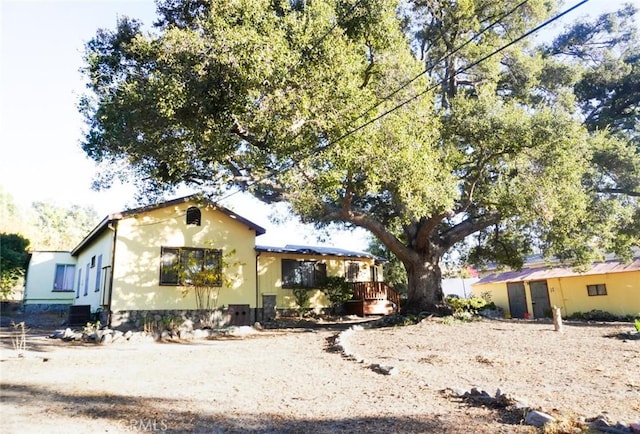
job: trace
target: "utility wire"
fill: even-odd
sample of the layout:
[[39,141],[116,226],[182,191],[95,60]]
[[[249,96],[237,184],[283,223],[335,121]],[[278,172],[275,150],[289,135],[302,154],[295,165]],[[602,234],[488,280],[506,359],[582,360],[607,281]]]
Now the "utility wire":
[[523,1],[510,10],[499,17],[488,26],[483,29],[477,34],[473,36],[449,53],[445,54],[435,61],[431,67],[426,69],[401,85],[401,86],[385,96],[377,103],[359,115],[355,120],[359,120],[364,116],[378,107],[390,98],[402,90],[422,76],[427,73],[429,73],[435,69],[436,65],[452,56],[472,42],[499,23],[505,18],[514,13],[518,9],[530,0],[523,0]]
[[[453,73],[453,77],[463,73],[485,61],[554,22],[590,1],[588,0],[582,0],[573,6],[549,19],[515,39],[479,59],[465,66],[460,68]],[[344,140],[352,135],[384,117],[396,111],[441,85],[446,80],[440,80],[438,82],[390,109],[340,136],[335,140],[330,142],[323,146],[317,148],[304,158],[308,158],[314,155],[322,152]],[[275,170],[247,186],[250,187],[276,174]],[[224,196],[217,201],[219,202],[223,201],[244,190],[239,189]],[[401,88],[391,94],[391,96],[403,88]],[[454,53],[449,53],[445,58]],[[294,160],[293,165],[298,164]],[[457,52],[462,46],[456,49]],[[463,46],[468,43],[467,41]]]

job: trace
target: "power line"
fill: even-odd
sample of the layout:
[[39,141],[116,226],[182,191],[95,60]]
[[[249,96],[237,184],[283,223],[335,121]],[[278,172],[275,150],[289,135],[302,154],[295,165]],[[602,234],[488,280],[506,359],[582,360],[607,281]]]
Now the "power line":
[[434,62],[432,68],[426,68],[425,70],[418,74],[384,97],[377,103],[359,115],[355,120],[357,120],[378,107],[394,95],[404,89],[409,85],[425,74],[433,71],[436,65],[452,56],[489,30],[499,23],[505,18],[514,13],[518,9],[530,0],[524,0],[509,11],[502,15],[486,27],[449,53],[442,56]]
[[[452,76],[454,77],[465,72],[515,44],[571,12],[589,1],[590,0],[583,0],[570,8],[546,21],[512,41],[475,61],[470,64],[455,71]],[[419,93],[399,104],[357,127],[349,131],[326,145],[315,150],[314,153],[321,152],[330,147],[336,144],[371,124],[392,113],[427,93],[443,84],[445,80],[441,80]]]
[[[488,54],[465,66],[460,68],[453,73],[452,78],[467,71],[526,38],[545,27],[561,18],[588,2],[590,0],[582,0],[573,6],[549,19],[515,39]],[[368,121],[349,131],[323,146],[317,148],[304,158],[308,158],[326,150],[366,127],[401,108],[443,84],[445,80],[441,80],[433,85]],[[265,176],[248,185],[250,187],[278,173],[274,170]],[[244,190],[240,189],[226,195],[218,200],[219,203]],[[389,95],[390,96],[398,92],[420,76],[424,74],[424,72]],[[457,51],[470,42],[469,40],[461,46],[455,49]],[[442,60],[452,55],[455,51],[445,56]],[[527,1],[524,1],[514,9],[518,8]],[[474,39],[481,34],[481,33],[472,38]],[[298,164],[294,160],[292,164]],[[367,111],[371,111],[374,107]]]

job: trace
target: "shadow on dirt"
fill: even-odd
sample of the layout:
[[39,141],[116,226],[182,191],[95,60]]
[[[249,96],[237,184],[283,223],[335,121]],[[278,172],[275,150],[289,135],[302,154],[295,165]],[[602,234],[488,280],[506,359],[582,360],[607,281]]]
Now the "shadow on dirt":
[[91,394],[69,394],[22,384],[3,384],[1,394],[4,405],[28,406],[41,409],[43,413],[50,413],[55,403],[61,403],[74,418],[103,419],[109,425],[134,432],[143,431],[160,431],[166,433],[324,433],[358,432],[377,433],[402,432],[436,432],[461,433],[467,431],[460,431],[444,418],[434,415],[417,418],[389,416],[371,417],[355,417],[311,419],[302,417],[294,418],[279,414],[266,414],[258,412],[216,413],[214,404],[210,407],[212,411],[205,414],[182,409],[189,407],[188,403],[183,403],[164,397],[137,397],[117,395]]

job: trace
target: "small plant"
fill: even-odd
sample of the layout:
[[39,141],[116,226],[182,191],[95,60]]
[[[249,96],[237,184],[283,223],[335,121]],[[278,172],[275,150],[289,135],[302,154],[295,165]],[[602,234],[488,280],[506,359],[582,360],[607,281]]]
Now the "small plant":
[[309,289],[302,287],[297,287],[292,289],[293,295],[295,299],[297,306],[298,313],[301,319],[306,310],[310,307]]
[[87,336],[95,333],[99,330],[101,326],[101,322],[100,321],[97,321],[93,322],[87,322],[85,326],[83,328],[83,335],[87,335]]
[[640,333],[640,318],[635,318],[634,320],[634,324],[636,331]]
[[12,340],[13,348],[17,353],[18,357],[24,357],[24,353],[26,350],[26,327],[24,321],[17,324],[12,322],[13,331]]

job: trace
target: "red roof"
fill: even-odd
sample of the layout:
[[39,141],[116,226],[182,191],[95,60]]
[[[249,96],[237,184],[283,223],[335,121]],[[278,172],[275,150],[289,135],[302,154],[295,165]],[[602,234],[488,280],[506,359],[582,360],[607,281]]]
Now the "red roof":
[[553,278],[607,274],[625,272],[640,271],[640,257],[636,257],[631,263],[622,263],[616,260],[595,263],[589,268],[582,272],[576,271],[571,267],[567,266],[563,267],[543,267],[527,268],[516,271],[507,271],[499,273],[493,273],[486,276],[479,280],[476,284],[484,284],[502,282],[512,282],[542,280]]

